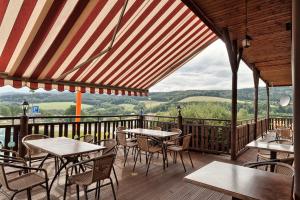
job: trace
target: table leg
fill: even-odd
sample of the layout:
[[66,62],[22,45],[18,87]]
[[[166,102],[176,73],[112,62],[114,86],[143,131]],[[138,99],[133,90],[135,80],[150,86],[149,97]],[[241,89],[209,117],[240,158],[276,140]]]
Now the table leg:
[[38,167],[38,168],[42,168],[43,165],[45,161],[49,158],[50,154],[47,154],[43,159]]
[[[275,151],[271,151],[270,154],[270,159],[273,160],[277,159],[277,152]],[[273,165],[271,165],[271,172],[275,172],[274,171],[275,166]]]
[[72,163],[76,163],[76,160],[78,163],[78,157],[66,157],[66,162],[63,162],[63,159],[61,159],[62,164],[63,163],[54,176],[49,187],[49,190],[50,192],[53,185],[54,182],[60,173],[68,164],[72,162]]
[[165,171],[165,155],[164,142],[165,141],[161,140],[162,147],[162,151],[163,163],[163,168]]

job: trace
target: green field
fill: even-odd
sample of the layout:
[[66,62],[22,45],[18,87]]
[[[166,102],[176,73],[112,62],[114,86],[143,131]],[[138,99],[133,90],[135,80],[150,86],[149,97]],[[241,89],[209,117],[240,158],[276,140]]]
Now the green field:
[[129,111],[134,111],[134,109],[135,105],[131,104],[120,104],[118,105],[124,109],[124,110]]
[[146,108],[152,108],[160,105],[161,104],[166,103],[164,102],[154,101],[148,100],[150,101],[142,101],[140,102],[144,103]]
[[[181,100],[178,102],[185,102],[183,103],[190,102],[225,102],[230,103],[231,101],[231,99],[224,98],[220,97],[202,96],[191,96],[193,97],[188,97]],[[238,101],[238,103],[242,103],[245,101]]]
[[[43,103],[35,104],[33,105],[37,105],[41,108],[39,109],[46,110],[64,110],[68,108],[69,106],[74,105],[76,104],[73,102],[46,102],[48,103]],[[83,104],[82,105],[83,110],[85,108],[93,107],[91,105]]]

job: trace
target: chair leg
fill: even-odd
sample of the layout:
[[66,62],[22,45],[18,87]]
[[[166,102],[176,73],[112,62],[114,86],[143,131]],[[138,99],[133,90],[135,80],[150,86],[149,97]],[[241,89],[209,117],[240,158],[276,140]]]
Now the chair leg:
[[29,200],[33,199],[31,197],[31,189],[27,189],[27,199]]
[[65,185],[64,191],[64,195],[63,200],[66,200],[67,186],[68,180],[68,176],[66,176]]
[[101,188],[100,185],[101,185],[99,180],[98,185],[98,187],[97,200],[100,200],[100,192]]
[[48,181],[47,179],[45,185],[46,183],[46,190],[47,200],[50,200],[50,194]]
[[150,157],[148,161],[147,169],[146,174],[147,177],[148,173],[151,161],[153,154],[154,153],[150,153],[149,157]]
[[193,162],[192,161],[191,156],[189,151],[187,151],[191,162],[192,167],[194,168]]
[[[133,170],[134,172],[135,168],[138,157],[137,157],[133,160],[135,161],[134,164]],[[139,149],[139,151],[138,154],[140,154],[141,153]],[[137,156],[138,156],[138,155],[137,155]]]
[[77,200],[80,200],[79,189],[79,185],[76,185],[76,188]]
[[110,183],[111,185],[114,198],[114,200],[116,200],[116,196],[113,184],[111,177],[110,179]]
[[85,199],[88,200],[87,190],[87,186],[84,186],[84,191]]
[[112,167],[114,175],[117,185],[119,185],[118,179],[116,173],[114,166]]
[[130,148],[127,150],[125,146],[125,156],[124,167],[125,167],[128,156],[128,154],[130,150]]
[[185,172],[186,172],[186,170],[183,159],[182,154],[182,152],[179,152],[179,153],[183,167]]

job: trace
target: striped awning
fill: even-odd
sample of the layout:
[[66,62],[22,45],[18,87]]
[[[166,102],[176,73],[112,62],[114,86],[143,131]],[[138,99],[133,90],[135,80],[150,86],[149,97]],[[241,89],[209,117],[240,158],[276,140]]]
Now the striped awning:
[[98,93],[129,95],[146,95],[150,87],[173,72],[211,43],[216,40],[215,34],[187,7],[179,0],[33,0],[0,0],[0,86],[10,85],[16,88],[27,86],[32,89],[43,88],[47,90],[57,89],[59,91],[65,90]]

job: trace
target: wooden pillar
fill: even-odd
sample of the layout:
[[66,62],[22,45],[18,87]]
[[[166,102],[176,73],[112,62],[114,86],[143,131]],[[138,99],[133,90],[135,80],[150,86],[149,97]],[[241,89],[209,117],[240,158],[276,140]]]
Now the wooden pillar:
[[22,142],[22,138],[28,135],[28,118],[29,120],[28,116],[24,115],[22,117],[21,115],[20,122],[20,131],[18,137],[18,152],[20,157],[24,158],[26,154],[26,149]]
[[258,138],[257,137],[257,130],[258,114],[258,93],[259,77],[259,71],[255,68],[253,68],[253,72],[254,88],[254,139]]
[[[81,109],[82,99],[82,95],[81,91],[77,91],[76,94],[76,116],[80,116],[81,114]],[[80,122],[80,118],[76,118],[75,120],[76,122]]]
[[238,71],[239,65],[242,55],[243,50],[242,48],[238,48],[237,41],[238,40],[231,40],[230,37],[229,32],[227,28],[223,28],[223,34],[224,40],[227,50],[231,67],[232,73],[232,104],[231,113],[232,111],[231,120],[231,159],[234,160],[236,159],[236,136],[237,116],[237,85]]
[[266,88],[267,100],[267,117],[266,115],[267,119],[266,127],[267,125],[266,130],[268,131],[270,126],[269,125],[270,121],[269,123],[270,119],[270,97],[269,90],[269,86],[270,85],[266,84]]
[[293,112],[294,122],[293,120],[294,128],[294,151],[295,151],[294,155],[295,161],[294,159],[295,169],[295,186],[294,190],[295,194],[295,200],[300,200],[300,19],[300,0],[293,0],[292,3],[292,58],[291,62],[292,66],[293,88],[293,98],[294,96],[293,105]]

